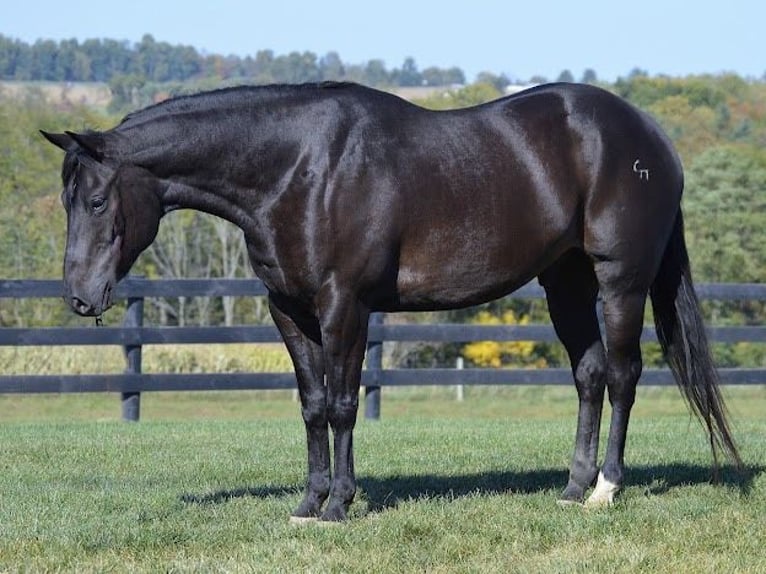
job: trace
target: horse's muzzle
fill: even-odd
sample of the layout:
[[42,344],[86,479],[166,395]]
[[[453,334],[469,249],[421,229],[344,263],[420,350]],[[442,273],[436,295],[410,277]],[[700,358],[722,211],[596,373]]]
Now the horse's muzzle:
[[112,289],[111,284],[107,282],[100,296],[100,300],[94,303],[90,301],[97,299],[95,297],[90,300],[74,294],[69,288],[65,292],[64,299],[74,312],[81,316],[88,317],[99,316],[112,306]]
[[86,302],[75,296],[68,298],[65,297],[68,303],[75,313],[82,316],[95,316],[99,315],[94,305]]

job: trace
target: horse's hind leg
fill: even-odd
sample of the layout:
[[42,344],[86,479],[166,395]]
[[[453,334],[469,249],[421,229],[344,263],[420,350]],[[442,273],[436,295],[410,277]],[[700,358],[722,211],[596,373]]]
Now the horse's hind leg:
[[582,503],[585,492],[594,482],[598,473],[597,461],[601,418],[606,378],[606,357],[602,343],[596,311],[596,302],[598,287],[591,260],[582,252],[573,250],[566,254],[540,276],[540,282],[545,288],[550,315],[558,336],[568,352],[579,398],[579,408],[575,447],[568,483],[560,498],[562,503]]
[[620,490],[624,476],[624,454],[628,424],[642,367],[640,343],[647,289],[640,282],[641,273],[631,270],[624,263],[617,261],[600,261],[595,267],[602,297],[607,349],[607,386],[612,412],[606,452],[596,488],[587,501],[587,505],[607,505],[612,503],[614,495]]

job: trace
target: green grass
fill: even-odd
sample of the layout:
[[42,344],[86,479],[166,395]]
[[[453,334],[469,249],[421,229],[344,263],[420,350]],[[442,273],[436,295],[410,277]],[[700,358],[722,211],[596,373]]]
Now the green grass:
[[749,472],[743,477],[726,468],[721,485],[709,485],[710,461],[703,432],[673,389],[641,389],[629,437],[627,486],[614,508],[596,511],[558,507],[554,500],[564,483],[573,440],[575,405],[571,388],[468,389],[464,403],[454,402],[446,389],[384,389],[383,419],[377,424],[360,420],[355,437],[356,465],[360,487],[350,523],[337,527],[291,527],[286,517],[299,500],[304,477],[305,445],[298,409],[289,393],[160,393],[144,395],[141,424],[120,424],[117,398],[105,395],[0,397],[0,445],[0,571],[47,572],[581,572],[766,572],[763,537],[766,526],[766,390],[762,387],[726,389],[738,438]]

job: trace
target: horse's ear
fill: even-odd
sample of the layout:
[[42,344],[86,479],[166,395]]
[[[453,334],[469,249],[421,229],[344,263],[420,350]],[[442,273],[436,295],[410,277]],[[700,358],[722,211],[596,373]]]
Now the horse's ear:
[[89,132],[81,134],[67,131],[66,130],[65,135],[69,136],[87,155],[99,162],[103,161],[105,148],[105,139],[103,134],[99,132]]
[[66,133],[50,133],[40,130],[41,135],[54,145],[65,151],[70,151],[76,147],[76,142]]

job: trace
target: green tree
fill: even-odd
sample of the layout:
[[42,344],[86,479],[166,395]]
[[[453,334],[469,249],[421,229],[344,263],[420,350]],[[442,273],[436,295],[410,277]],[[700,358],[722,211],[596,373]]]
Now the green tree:
[[362,81],[367,84],[373,86],[382,86],[390,84],[390,77],[382,60],[374,59],[369,61],[364,68],[364,73],[362,77]]
[[140,104],[140,91],[146,84],[146,78],[137,74],[128,74],[126,75],[114,75],[109,83],[109,86],[112,93],[112,99],[109,108],[112,113],[121,113],[138,108]]
[[496,75],[490,72],[484,71],[479,73],[475,83],[486,84],[492,85],[499,92],[504,91],[511,83],[510,79],[504,74]]
[[716,111],[709,107],[692,105],[686,96],[680,94],[668,96],[650,105],[641,107],[656,117],[673,140],[685,163],[689,162],[698,154],[717,143],[719,139],[716,128]]
[[89,81],[91,78],[90,61],[86,53],[80,49],[77,40],[71,39],[60,42],[57,55],[55,61],[55,76],[57,80],[69,82],[82,81]]
[[31,79],[35,79],[47,81],[55,81],[63,78],[56,77],[56,61],[58,50],[56,43],[51,40],[39,40],[33,45],[31,68]]
[[436,67],[430,67],[423,70],[422,75],[422,81],[429,86],[444,86],[461,85],[465,83],[465,79],[461,70],[457,68],[444,69]]
[[114,75],[125,75],[131,72],[134,53],[126,42],[120,42],[108,39],[101,40],[95,39],[88,39],[81,46],[81,50],[90,61],[91,77],[92,81],[106,82],[110,81]]
[[404,62],[401,69],[395,69],[392,73],[392,79],[396,85],[405,87],[420,86],[423,82],[422,74],[418,70],[415,60],[411,57],[407,57]]
[[316,54],[309,52],[291,52],[289,55],[276,57],[272,66],[272,74],[275,81],[279,83],[293,83],[312,82],[320,80],[320,72]]
[[710,148],[697,156],[686,171],[684,206],[689,247],[697,280],[727,282],[766,282],[766,150],[748,146],[724,145]]
[[22,79],[21,75],[23,74],[22,69],[25,58],[24,54],[29,52],[29,46],[19,41],[0,35],[0,78],[11,79]]
[[319,60],[319,74],[322,80],[332,80],[337,81],[345,79],[345,68],[338,53],[333,51],[328,53]]
[[252,78],[257,83],[270,83],[274,81],[273,78],[272,68],[275,56],[272,50],[260,50],[257,53],[253,62],[252,71],[248,71],[247,76]]
[[592,68],[587,68],[584,72],[581,81],[582,83],[595,84],[598,80],[596,72]]

